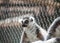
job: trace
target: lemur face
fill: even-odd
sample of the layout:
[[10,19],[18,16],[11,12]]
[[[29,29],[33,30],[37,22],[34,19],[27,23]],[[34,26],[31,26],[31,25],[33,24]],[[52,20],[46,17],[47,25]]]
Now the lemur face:
[[24,17],[22,21],[22,27],[26,27],[30,25],[31,26],[34,22],[34,18],[32,17]]

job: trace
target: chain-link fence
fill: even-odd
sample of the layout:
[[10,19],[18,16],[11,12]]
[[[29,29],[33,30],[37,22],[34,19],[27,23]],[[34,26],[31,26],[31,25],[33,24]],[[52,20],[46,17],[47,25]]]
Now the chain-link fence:
[[[22,15],[34,13],[33,14],[38,24],[45,29],[49,29],[48,28],[55,18],[59,17],[60,15],[60,1],[58,0],[0,0],[0,20],[4,20],[8,18],[17,17]],[[0,43],[19,43],[20,41],[21,34],[21,30],[19,26],[15,25],[17,26],[10,26],[6,27],[8,26],[4,27],[0,26]]]

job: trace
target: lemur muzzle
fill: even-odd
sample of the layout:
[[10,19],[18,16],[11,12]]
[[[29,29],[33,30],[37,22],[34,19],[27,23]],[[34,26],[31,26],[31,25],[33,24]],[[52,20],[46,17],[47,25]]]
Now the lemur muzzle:
[[29,25],[29,20],[26,19],[25,21],[22,21],[22,25],[23,27],[27,27],[28,23]]

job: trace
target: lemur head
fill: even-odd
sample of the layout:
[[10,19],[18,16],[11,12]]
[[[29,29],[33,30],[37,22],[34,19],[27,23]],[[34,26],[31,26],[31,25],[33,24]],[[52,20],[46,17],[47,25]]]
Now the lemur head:
[[32,26],[32,23],[33,25],[35,21],[33,16],[29,16],[31,17],[23,17],[23,20],[21,21],[22,23],[22,27]]

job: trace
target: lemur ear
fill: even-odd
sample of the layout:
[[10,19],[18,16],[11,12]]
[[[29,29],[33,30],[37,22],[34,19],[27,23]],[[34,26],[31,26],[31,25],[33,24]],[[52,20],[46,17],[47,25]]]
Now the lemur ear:
[[34,21],[34,17],[33,16],[29,16],[31,17],[29,18],[31,22]]

